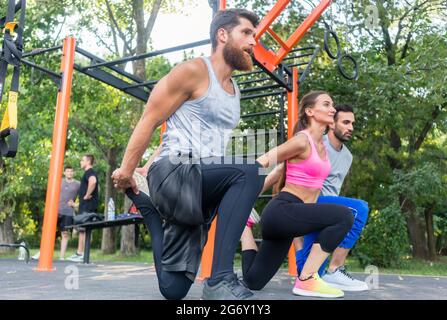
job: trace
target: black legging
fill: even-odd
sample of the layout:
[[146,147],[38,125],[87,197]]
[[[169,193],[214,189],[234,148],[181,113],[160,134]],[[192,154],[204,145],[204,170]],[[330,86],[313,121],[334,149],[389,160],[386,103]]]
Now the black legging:
[[[218,210],[210,210],[218,213],[216,230],[215,245],[213,254],[212,275],[208,281],[210,285],[217,283],[225,276],[234,272],[233,267],[234,257],[242,232],[255,201],[262,188],[265,176],[259,174],[260,164],[243,164],[242,158],[237,160],[226,158],[202,159],[201,165],[202,177],[203,208],[214,208]],[[181,299],[186,296],[193,282],[182,272],[175,272],[162,270],[163,230],[161,218],[149,198],[142,191],[137,196],[129,189],[125,192],[134,203],[145,219],[145,223],[151,234],[154,259],[160,291],[166,299]]]
[[167,299],[182,299],[189,290],[193,282],[184,275],[184,272],[170,272],[162,271],[162,265],[163,231],[163,224],[159,215],[150,198],[141,191],[137,196],[131,189],[127,189],[126,192],[127,196],[131,199],[144,218],[145,224],[149,231],[150,232],[155,266],[160,292]]
[[258,252],[254,250],[242,250],[242,265],[244,281],[251,290],[261,290],[275,274],[286,257],[293,239],[315,231],[321,231],[315,243],[319,243],[324,252],[331,253],[342,241],[351,228],[354,221],[352,213],[347,207],[333,204],[325,204],[305,203],[300,199],[288,192],[281,192],[270,201],[265,208],[261,216],[262,232],[262,242]]

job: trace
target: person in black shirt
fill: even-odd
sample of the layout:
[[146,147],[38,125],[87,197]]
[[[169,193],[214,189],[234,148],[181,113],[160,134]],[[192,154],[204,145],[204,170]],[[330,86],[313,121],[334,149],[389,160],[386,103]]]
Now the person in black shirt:
[[[98,179],[96,174],[93,169],[94,161],[94,156],[90,154],[85,154],[82,158],[80,162],[80,167],[84,170],[84,174],[81,180],[79,191],[79,209],[78,213],[80,214],[88,212],[96,212],[97,210],[99,200]],[[79,233],[78,248],[76,253],[68,259],[71,261],[78,262],[83,262],[83,256],[85,241],[85,231],[80,227],[78,231]]]

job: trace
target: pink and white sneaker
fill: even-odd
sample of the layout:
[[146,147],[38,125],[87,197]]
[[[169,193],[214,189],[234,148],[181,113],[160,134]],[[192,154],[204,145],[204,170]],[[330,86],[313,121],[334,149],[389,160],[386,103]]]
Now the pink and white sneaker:
[[341,290],[333,287],[327,283],[319,277],[318,273],[315,273],[309,278],[305,280],[301,280],[298,276],[296,279],[295,284],[293,290],[293,294],[303,296],[311,297],[334,298],[340,298],[344,296],[344,292]]

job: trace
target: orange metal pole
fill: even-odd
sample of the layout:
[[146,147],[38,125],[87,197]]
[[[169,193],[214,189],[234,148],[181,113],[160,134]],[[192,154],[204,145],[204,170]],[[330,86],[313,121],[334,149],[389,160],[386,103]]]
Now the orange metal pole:
[[324,0],[320,2],[320,3],[302,23],[296,30],[289,38],[286,42],[286,48],[279,49],[276,55],[276,59],[275,64],[279,64],[290,51],[289,48],[293,48],[311,27],[322,14],[331,4],[332,0]]
[[[293,81],[292,88],[293,88],[292,92],[288,92],[288,139],[291,139],[293,136],[293,128],[298,119],[299,106],[298,101],[298,70],[295,66],[293,69],[292,80]],[[293,242],[289,250],[288,257],[288,269],[289,275],[297,276],[297,270],[295,252]]]
[[60,90],[58,93],[54,128],[53,133],[52,149],[47,188],[46,200],[41,242],[40,251],[40,257],[37,271],[52,271],[52,261],[56,234],[56,230],[58,214],[58,208],[65,151],[66,136],[68,124],[68,115],[71,91],[75,49],[75,39],[71,37],[66,37],[63,43],[63,52],[61,64],[62,81]]
[[220,10],[225,10],[226,8],[226,0],[220,0],[219,9]]
[[268,26],[267,31],[279,44],[280,44],[282,48],[285,48],[290,50],[290,48],[288,48],[286,43],[269,27]]
[[269,12],[261,21],[258,26],[256,30],[256,35],[255,40],[259,40],[276,18],[280,15],[283,10],[288,4],[291,0],[279,0]]
[[162,138],[164,133],[166,130],[166,122],[164,122],[161,127],[160,134],[160,143],[162,142]]
[[208,239],[203,251],[201,262],[201,271],[199,277],[198,275],[198,280],[202,281],[211,276],[212,268],[213,254],[215,242],[215,235],[216,231],[217,219],[219,217],[215,217],[213,221],[210,229],[208,233]]

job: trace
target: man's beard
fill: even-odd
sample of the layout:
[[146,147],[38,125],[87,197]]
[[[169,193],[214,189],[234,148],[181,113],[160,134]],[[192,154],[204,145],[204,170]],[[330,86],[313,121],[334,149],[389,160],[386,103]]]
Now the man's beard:
[[248,71],[252,70],[253,66],[252,60],[248,53],[243,50],[238,48],[233,45],[233,41],[231,40],[223,47],[223,56],[226,63],[231,67],[236,70],[243,71]]
[[334,134],[337,139],[342,142],[347,142],[349,141],[351,137],[350,136],[348,137],[343,135],[340,130],[334,129]]

